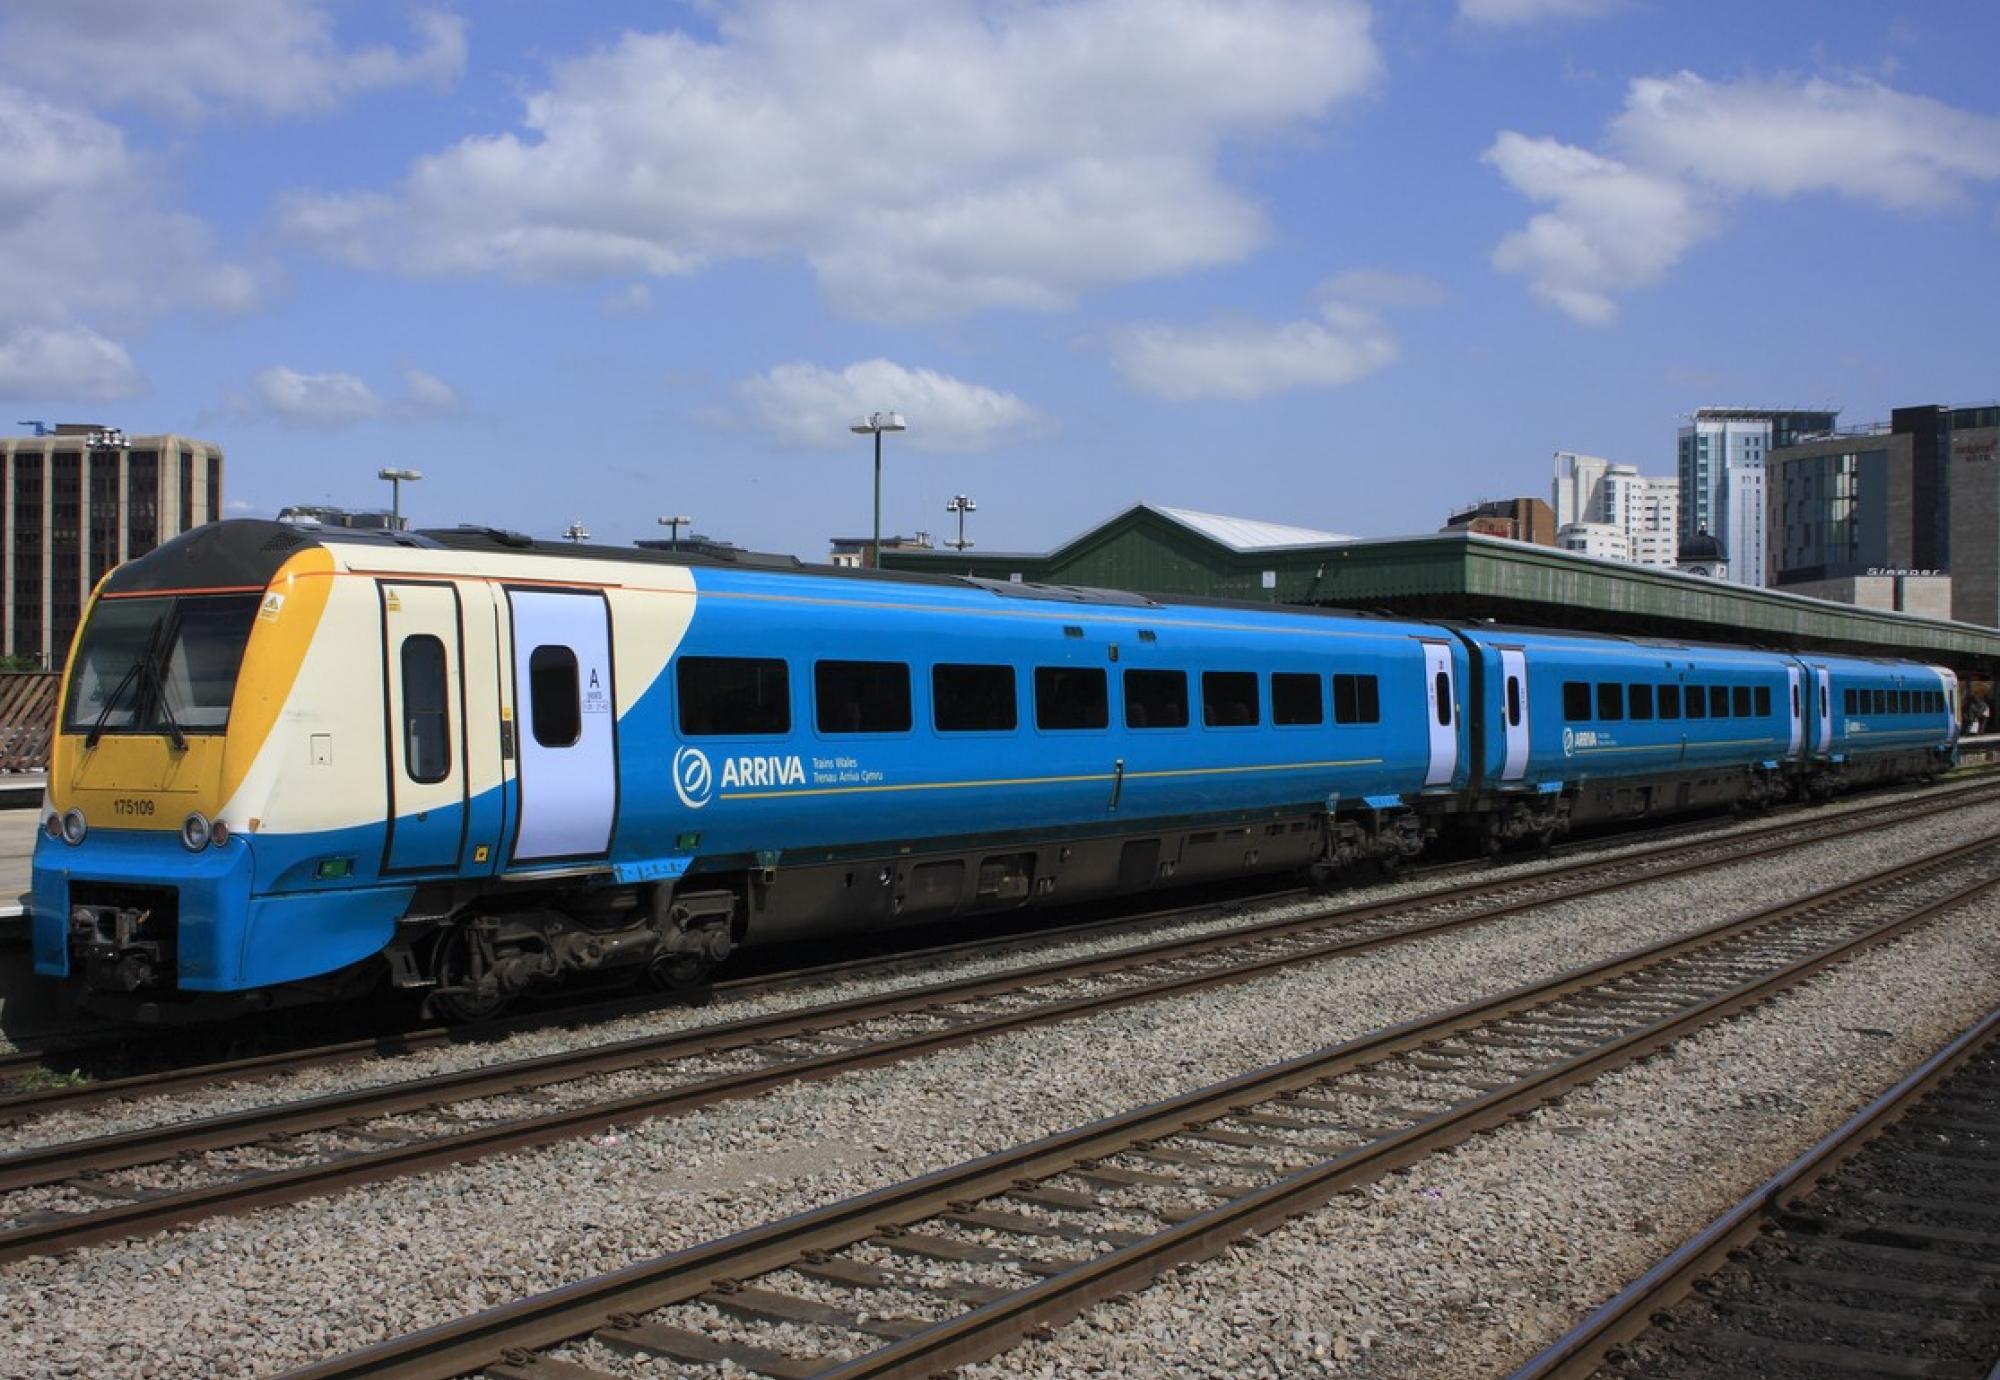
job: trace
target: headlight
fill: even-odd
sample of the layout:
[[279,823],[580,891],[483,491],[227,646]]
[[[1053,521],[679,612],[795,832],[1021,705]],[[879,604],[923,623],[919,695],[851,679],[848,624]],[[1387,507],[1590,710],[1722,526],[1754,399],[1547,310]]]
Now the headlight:
[[220,847],[226,845],[229,840],[231,830],[223,819],[218,819],[213,822],[210,831],[210,842],[215,846]]
[[59,840],[63,835],[61,816],[57,813],[51,812],[46,818],[44,824],[45,833],[52,840]]
[[61,824],[61,835],[68,844],[75,845],[82,843],[87,831],[86,820],[80,808],[72,807],[63,814]]
[[211,832],[210,824],[206,817],[197,811],[189,814],[184,821],[181,830],[181,839],[184,846],[190,851],[199,851],[208,845]]

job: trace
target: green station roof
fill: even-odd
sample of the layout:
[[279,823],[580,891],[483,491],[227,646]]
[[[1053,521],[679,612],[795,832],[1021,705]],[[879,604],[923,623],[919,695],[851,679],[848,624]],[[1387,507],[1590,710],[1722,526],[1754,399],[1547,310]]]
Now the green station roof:
[[1379,610],[1431,618],[1483,619],[1542,626],[1756,644],[1783,644],[1851,654],[1921,657],[1986,677],[2000,664],[2000,629],[1881,611],[1590,557],[1524,543],[1462,532],[1360,541],[1303,528],[1249,522],[1140,503],[1045,554],[897,550],[881,553],[884,568],[1148,593]]

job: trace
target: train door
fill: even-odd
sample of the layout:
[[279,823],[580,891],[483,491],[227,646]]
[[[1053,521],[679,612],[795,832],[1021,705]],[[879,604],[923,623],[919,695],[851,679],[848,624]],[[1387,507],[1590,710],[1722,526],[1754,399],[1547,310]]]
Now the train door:
[[1830,673],[1825,666],[1814,666],[1813,678],[1817,699],[1818,751],[1828,755],[1833,754],[1834,742],[1833,721],[1831,708]]
[[1787,667],[1790,710],[1790,726],[1788,758],[1797,759],[1801,754],[1803,746],[1804,728],[1803,681],[1801,669],[1795,665]]
[[1933,667],[1934,672],[1939,676],[1944,697],[1944,710],[1947,721],[1947,742],[1956,742],[1960,727],[1957,676],[1954,671],[1941,667]]
[[602,592],[508,589],[511,618],[518,748],[518,821],[511,856],[513,862],[593,859],[607,854],[618,806],[615,708],[610,651],[610,610]]
[[1429,765],[1424,785],[1429,786],[1449,784],[1457,766],[1458,736],[1455,720],[1455,690],[1450,651],[1448,644],[1424,641],[1427,718],[1430,752]]
[[463,852],[468,805],[462,620],[458,590],[450,583],[380,581],[377,588],[382,613],[389,808],[383,872],[455,869]]
[[1501,776],[1503,781],[1518,781],[1524,776],[1529,761],[1529,715],[1525,653],[1519,649],[1502,649],[1500,653],[1502,676],[1501,710],[1506,750]]

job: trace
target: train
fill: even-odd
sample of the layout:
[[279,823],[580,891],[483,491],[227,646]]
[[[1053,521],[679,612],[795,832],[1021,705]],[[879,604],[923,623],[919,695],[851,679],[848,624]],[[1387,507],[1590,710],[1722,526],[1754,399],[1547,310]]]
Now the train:
[[241,519],[203,525],[110,572],[92,594],[67,663],[30,899],[34,970],[101,1015],[162,1022],[405,990],[456,1021],[490,1017],[525,992],[586,974],[691,986],[736,950],[1267,873],[1330,879],[1363,866],[1392,868],[1449,838],[1492,852],[1545,845],[1586,824],[1824,793],[1861,782],[1932,777],[1955,762],[1957,684],[1951,669],[1909,662],[908,573],[543,542],[491,527],[372,533]]

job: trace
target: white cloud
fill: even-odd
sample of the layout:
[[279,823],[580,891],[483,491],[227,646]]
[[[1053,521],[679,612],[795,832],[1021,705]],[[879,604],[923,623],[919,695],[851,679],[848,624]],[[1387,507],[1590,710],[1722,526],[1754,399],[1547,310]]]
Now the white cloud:
[[1345,272],[1325,281],[1319,289],[1322,299],[1343,301],[1357,306],[1387,308],[1440,306],[1447,300],[1448,294],[1442,284],[1424,275],[1377,268],[1363,268]]
[[1226,320],[1199,326],[1149,324],[1126,327],[1114,335],[1111,352],[1114,367],[1141,391],[1174,401],[1217,398],[1247,401],[1298,388],[1323,389],[1345,386],[1395,361],[1400,350],[1393,334],[1371,310],[1331,298],[1323,303],[1318,319],[1278,323]]
[[415,420],[453,415],[461,409],[457,394],[442,378],[408,365],[401,372],[402,391],[393,399],[385,399],[358,375],[340,371],[304,373],[279,364],[260,370],[252,381],[251,397],[232,398],[231,409],[242,415],[265,415],[288,427],[317,430],[337,430],[379,419]]
[[1606,325],[1616,316],[1611,294],[1649,284],[1674,264],[1692,243],[1714,230],[1714,217],[1690,187],[1674,179],[1640,172],[1619,162],[1552,140],[1530,138],[1504,131],[1485,156],[1515,188],[1534,200],[1554,203],[1554,210],[1533,217],[1525,228],[1507,237],[1493,252],[1493,264],[1502,271],[1526,275],[1534,294],[1584,325]]
[[614,292],[608,294],[600,300],[599,307],[606,315],[618,316],[645,315],[653,308],[653,295],[650,285],[642,281],[635,281]]
[[1551,207],[1501,242],[1492,253],[1495,268],[1527,277],[1534,294],[1586,325],[1605,325],[1616,317],[1616,295],[1655,282],[1697,242],[1721,231],[1724,211],[1741,198],[1831,193],[1901,208],[1935,207],[1960,200],[1967,183],[2000,180],[2000,122],[1867,82],[1747,80],[1715,84],[1686,71],[1671,78],[1634,80],[1623,111],[1610,123],[1605,153],[1503,130],[1484,156],[1518,192]]
[[83,402],[110,401],[131,397],[143,390],[139,375],[125,347],[82,326],[20,325],[0,333],[0,398],[56,402],[70,401]]
[[682,32],[625,35],[606,49],[555,65],[546,88],[528,97],[521,131],[473,137],[417,162],[394,191],[289,197],[283,218],[289,232],[353,260],[418,273],[500,273],[529,278],[689,274],[720,258],[801,256],[837,309],[869,319],[917,319],[993,306],[1060,308],[1088,289],[1242,259],[1267,236],[1261,208],[1222,180],[1218,163],[1227,144],[1296,133],[1367,87],[1381,66],[1361,0],[1087,0],[1061,7],[974,0],[747,0],[720,12],[715,42]]
[[1612,10],[1621,0],[1460,0],[1459,13],[1462,19],[1477,24],[1496,26],[1522,25],[1552,18],[1592,17]]
[[405,51],[386,46],[346,48],[336,38],[328,9],[312,0],[44,0],[12,7],[0,30],[0,59],[21,79],[69,92],[87,91],[93,103],[134,103],[183,118],[197,118],[222,108],[243,107],[272,115],[324,110],[362,91],[421,82],[444,84],[458,78],[466,62],[465,22],[441,11],[421,11],[414,18],[415,46]]
[[922,451],[969,452],[988,450],[1030,434],[1044,423],[1039,413],[1019,397],[926,369],[911,369],[883,358],[853,363],[838,372],[800,361],[781,365],[737,384],[738,419],[787,445],[831,449],[852,444],[851,421],[870,412],[890,410],[902,413],[910,429],[895,444]]

